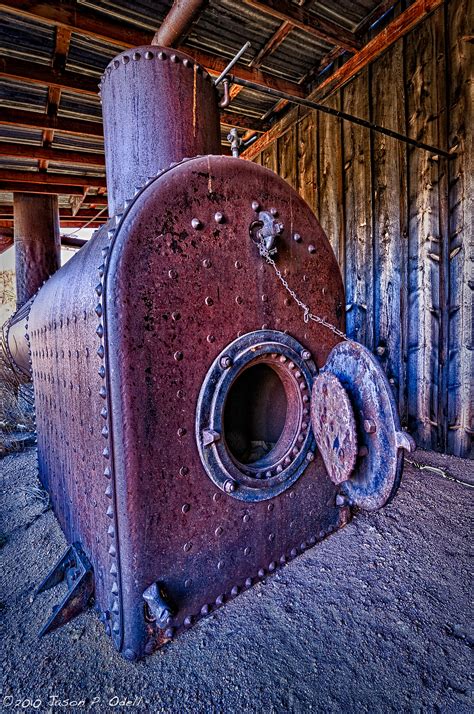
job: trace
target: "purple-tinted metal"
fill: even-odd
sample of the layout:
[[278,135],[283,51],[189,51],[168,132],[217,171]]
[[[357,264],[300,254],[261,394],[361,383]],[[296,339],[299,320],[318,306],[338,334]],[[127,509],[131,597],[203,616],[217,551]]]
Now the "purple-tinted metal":
[[[314,311],[342,329],[344,297],[340,274],[330,246],[311,210],[287,183],[263,167],[232,158],[207,156],[184,161],[164,172],[137,195],[120,218],[104,227],[40,290],[31,310],[29,322],[37,415],[40,473],[69,542],[80,541],[94,569],[96,602],[116,646],[130,659],[150,652],[347,521],[350,510],[336,507],[336,490],[318,453],[292,487],[272,499],[254,503],[241,502],[215,486],[202,466],[193,430],[199,392],[213,360],[239,335],[263,329],[289,332],[309,353],[319,369],[339,339],[321,325],[304,323],[299,309],[276,280],[273,271],[260,256],[249,230],[262,210],[278,216],[285,228],[276,241],[278,267]],[[164,631],[158,627],[145,606],[143,592],[155,582],[165,594],[173,614]],[[315,254],[307,251],[310,244],[317,246]],[[291,238],[297,231],[302,241]]]
[[347,393],[336,376],[329,372],[324,372],[316,377],[312,389],[311,412],[311,421],[317,444],[331,480],[337,485],[349,478],[354,468],[358,451],[356,426],[352,407]]
[[398,489],[403,467],[403,451],[411,452],[416,448],[412,437],[401,429],[397,408],[390,385],[376,357],[365,347],[352,341],[339,343],[331,352],[324,368],[324,374],[330,373],[336,376],[343,386],[349,397],[354,412],[360,449],[351,478],[343,483],[341,489],[351,504],[368,511],[375,511],[390,501]]
[[141,186],[159,171],[184,158],[204,154],[221,154],[218,96],[210,75],[191,58],[177,50],[155,46],[144,46],[125,51],[110,62],[105,71],[101,83],[109,214],[122,210],[126,201],[133,197],[137,187]]
[[18,308],[26,304],[43,284],[60,266],[60,242],[58,197],[51,195],[42,195],[14,193],[14,236],[16,271],[16,296]]

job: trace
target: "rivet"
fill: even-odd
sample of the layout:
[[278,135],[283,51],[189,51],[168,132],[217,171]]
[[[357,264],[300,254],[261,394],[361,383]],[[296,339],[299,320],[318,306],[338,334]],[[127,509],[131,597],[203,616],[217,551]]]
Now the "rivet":
[[268,569],[271,573],[272,572],[276,569],[276,565],[277,565],[275,561],[273,561],[269,564]]
[[304,350],[301,352],[301,356],[303,360],[307,361],[311,359],[311,354],[308,350]]
[[173,53],[170,57],[171,62],[175,63],[179,62],[179,58],[174,54]]
[[339,507],[343,507],[349,504],[348,500],[345,496],[341,494],[337,494],[335,501],[336,506]]
[[214,303],[213,299],[209,296],[205,298],[205,304],[208,306],[212,306]]
[[177,429],[177,435],[180,437],[185,436],[187,432],[185,428],[181,427]]
[[177,279],[178,275],[177,271],[172,269],[168,271],[168,274],[169,278],[173,279]]
[[185,66],[187,68],[192,66],[192,62],[189,59],[185,58],[184,57],[182,64],[183,62],[183,66]]
[[173,312],[171,316],[172,316],[173,321],[178,321],[181,317],[181,316],[179,312]]
[[375,422],[371,419],[367,419],[365,420],[364,421],[364,430],[368,433],[375,433],[376,431],[376,426]]
[[202,261],[203,268],[210,268],[212,264],[211,260],[208,258],[207,258]]
[[206,338],[209,343],[211,343],[215,342],[215,336],[213,335],[208,335],[207,338]]
[[98,296],[101,296],[103,288],[101,283],[99,283],[95,288],[95,290]]
[[305,403],[309,401],[309,396],[305,394],[302,398],[303,402],[305,402]]
[[192,547],[192,543],[190,542],[188,542],[184,544],[183,548],[184,552],[188,552],[190,551]]
[[224,561],[220,560],[217,564],[218,571],[223,569],[225,564]]
[[202,606],[201,611],[200,611],[203,616],[207,615],[210,611],[210,608],[208,604],[206,604]]
[[191,626],[192,622],[192,616],[190,615],[188,615],[184,620],[183,622],[184,626],[188,627]]
[[139,52],[135,52],[132,56],[133,60],[137,61],[140,60],[141,56]]
[[247,546],[247,547],[244,548],[243,552],[245,556],[248,556],[250,554],[251,550],[251,548]]
[[265,574],[265,573],[264,569],[259,569],[258,572],[258,576],[261,578],[263,578]]
[[223,213],[219,212],[216,212],[214,216],[214,219],[216,223],[220,224],[224,223],[225,219]]
[[246,588],[250,588],[252,585],[252,578],[247,578],[245,581],[245,586]]
[[287,560],[285,555],[284,554],[280,557],[279,561],[280,559],[280,564],[282,564],[282,565],[286,563],[286,559]]
[[100,304],[99,304],[95,307],[95,311],[96,313],[99,317],[101,316],[103,311],[102,309],[102,305]]
[[120,62],[118,60],[114,60],[113,64],[115,69],[116,69],[120,66]]
[[116,555],[116,549],[114,545],[111,545],[109,548],[108,553],[113,557],[117,556]]
[[104,438],[108,438],[109,434],[109,431],[107,426],[104,426],[101,432],[101,433]]
[[105,447],[102,453],[103,457],[107,459],[110,458],[110,453],[108,447]]
[[146,51],[144,55],[145,59],[149,59],[147,60],[153,59],[154,55],[153,52],[149,51]]
[[299,242],[301,241],[301,235],[298,233],[294,233],[293,237],[294,241]]
[[192,582],[192,580],[188,578],[184,582],[185,589],[186,587],[187,589],[191,586]]
[[105,378],[106,370],[105,372],[105,367],[102,365],[101,365],[98,371],[98,373],[101,378]]
[[202,224],[200,220],[197,218],[193,218],[191,222],[192,227],[196,230],[200,230],[202,228]]
[[234,265],[235,265],[236,270],[237,269],[241,269],[242,265],[242,263],[241,262],[237,260]]
[[103,337],[104,332],[102,324],[99,324],[96,330],[96,333],[100,338]]
[[103,407],[100,413],[101,416],[105,419],[107,418],[108,412],[106,407]]
[[189,472],[189,468],[185,466],[182,466],[179,472],[181,476],[184,476],[188,474]]
[[224,602],[224,595],[221,594],[216,598],[215,603],[218,606],[222,605]]
[[112,518],[114,517],[114,512],[112,506],[109,506],[106,512],[107,517]]
[[113,494],[112,488],[111,484],[108,484],[108,485],[104,493],[105,493],[106,497],[111,498],[112,498]]
[[262,302],[267,302],[268,300],[268,295],[264,294],[262,294],[261,298]]
[[232,360],[229,356],[225,355],[224,356],[220,358],[220,362],[219,362],[222,369],[227,369],[231,367],[232,365]]
[[243,304],[243,298],[241,296],[237,296],[235,299],[236,304],[240,305]]
[[268,537],[268,539],[271,543],[275,538],[275,534],[274,533],[270,533]]
[[290,552],[290,556],[293,558],[295,558],[297,555],[297,551],[294,547]]
[[181,509],[183,513],[185,513],[189,512],[190,508],[190,505],[186,503],[184,505],[183,503],[182,509]]
[[314,244],[310,244],[308,247],[308,251],[310,254],[314,254],[316,251],[316,246]]
[[251,205],[253,210],[257,212],[259,210],[260,206],[259,202],[255,200],[253,200]]
[[174,359],[177,361],[181,361],[183,358],[183,353],[180,351],[176,351],[174,354]]
[[101,398],[105,399],[107,395],[106,389],[103,385],[99,390],[99,396],[101,396]]
[[119,591],[118,586],[116,582],[113,582],[113,584],[111,588],[111,593],[114,595],[118,595],[119,593]]
[[178,389],[176,395],[179,398],[184,398],[185,394],[184,390],[180,389]]
[[244,523],[246,523],[250,520],[250,516],[249,514],[245,514],[242,519]]
[[306,542],[302,542],[300,545],[300,549],[303,551],[307,549],[307,544]]
[[297,438],[297,440],[300,444],[301,443],[303,442],[305,437],[304,436],[303,434],[299,434]]
[[218,538],[223,532],[223,528],[220,526],[215,529],[215,534]]
[[157,56],[161,60],[165,60],[166,58],[166,54],[164,52],[160,51]]
[[236,482],[233,479],[229,479],[225,481],[224,485],[224,489],[226,493],[232,493],[236,490],[237,486]]
[[238,586],[234,586],[231,590],[231,594],[232,596],[236,596],[239,592],[239,590]]
[[167,628],[164,633],[166,638],[169,639],[171,639],[173,636],[174,631],[173,628]]
[[216,502],[221,499],[222,494],[220,492],[216,492],[213,496],[213,501]]
[[104,352],[105,352],[103,344],[102,346],[101,344],[97,350],[97,355],[101,358],[105,357],[104,356]]
[[122,58],[122,62],[123,64],[127,64],[128,63],[130,58],[126,55],[123,55]]
[[270,207],[270,212],[274,217],[278,216],[278,210],[276,208],[272,207],[271,209]]

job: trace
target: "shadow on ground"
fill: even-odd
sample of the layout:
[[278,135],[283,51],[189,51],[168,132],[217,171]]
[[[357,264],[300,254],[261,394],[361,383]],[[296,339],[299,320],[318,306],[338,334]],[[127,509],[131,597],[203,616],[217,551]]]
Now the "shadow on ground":
[[[14,705],[29,699],[38,704],[37,711],[61,711],[243,712],[472,712],[468,682],[469,654],[474,638],[469,631],[469,575],[468,566],[470,489],[430,472],[407,467],[401,489],[393,503],[376,515],[359,515],[352,523],[200,623],[194,629],[143,662],[128,663],[115,652],[92,611],[81,616],[60,631],[38,641],[36,634],[58,597],[54,592],[42,595],[30,605],[32,591],[67,546],[51,510],[46,510],[38,486],[35,450],[1,459],[3,516],[0,556],[2,568],[1,614],[4,628],[1,640],[2,689],[0,711],[19,709]],[[417,461],[435,462],[461,478],[474,478],[472,462],[417,451]],[[60,706],[66,700],[85,704]]]

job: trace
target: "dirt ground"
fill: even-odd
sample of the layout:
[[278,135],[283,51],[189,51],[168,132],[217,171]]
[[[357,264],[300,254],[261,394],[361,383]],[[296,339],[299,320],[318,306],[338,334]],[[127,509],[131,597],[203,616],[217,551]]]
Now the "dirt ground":
[[[95,615],[90,611],[50,636],[38,641],[36,634],[57,600],[54,590],[29,603],[32,591],[67,546],[51,510],[46,510],[39,489],[34,448],[0,460],[3,519],[0,554],[2,571],[1,610],[3,628],[0,655],[2,675],[0,711],[56,711],[247,712],[473,712],[469,691],[470,649],[474,641],[469,614],[469,513],[473,490],[433,473],[407,467],[400,491],[394,502],[376,515],[359,515],[347,526],[223,608],[158,653],[139,663],[128,663],[114,651]],[[422,463],[434,463],[458,478],[474,482],[474,463],[419,451],[412,457]]]

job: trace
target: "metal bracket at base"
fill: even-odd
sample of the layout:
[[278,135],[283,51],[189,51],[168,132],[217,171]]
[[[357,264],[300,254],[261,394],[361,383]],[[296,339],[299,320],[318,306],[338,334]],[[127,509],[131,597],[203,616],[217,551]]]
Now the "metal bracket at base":
[[68,586],[68,591],[58,605],[53,609],[53,613],[39,632],[40,638],[67,623],[86,609],[94,593],[94,581],[92,567],[79,543],[73,543],[66,552],[38,587],[35,593],[34,598],[39,594],[58,585],[65,580]]

